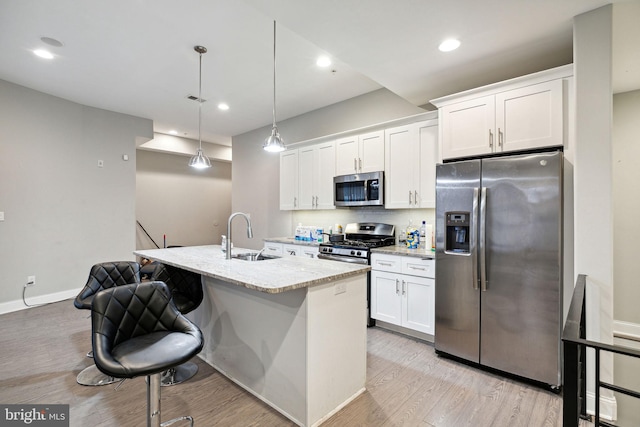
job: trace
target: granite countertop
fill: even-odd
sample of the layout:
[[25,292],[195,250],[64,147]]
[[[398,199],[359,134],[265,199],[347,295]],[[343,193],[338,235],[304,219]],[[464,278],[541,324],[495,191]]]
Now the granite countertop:
[[371,251],[373,253],[381,253],[393,255],[406,256],[417,257],[425,259],[435,259],[435,251],[428,250],[424,248],[410,249],[403,245],[395,245],[393,246],[388,246],[376,248],[372,248]]
[[293,237],[274,237],[272,238],[264,238],[263,241],[268,242],[288,244],[293,244],[303,246],[307,246],[318,247],[320,242],[314,241],[307,241],[297,240]]
[[[227,260],[220,245],[181,247],[163,249],[141,250],[134,251],[135,255],[157,261],[250,289],[268,293],[278,293],[325,283],[343,278],[365,273],[370,270],[370,266],[301,257],[284,257],[260,261],[247,261],[236,259]],[[232,254],[251,252],[258,252],[249,249],[233,248]]]

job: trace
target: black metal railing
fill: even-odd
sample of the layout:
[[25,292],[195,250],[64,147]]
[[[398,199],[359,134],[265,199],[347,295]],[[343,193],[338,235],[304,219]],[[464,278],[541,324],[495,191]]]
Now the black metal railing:
[[615,427],[615,424],[600,420],[600,389],[603,388],[640,399],[640,392],[621,387],[600,380],[600,355],[602,351],[623,355],[640,359],[640,351],[623,346],[600,343],[586,339],[586,300],[585,296],[586,280],[586,275],[579,275],[574,290],[567,318],[562,335],[564,359],[563,421],[563,427],[578,427],[580,418],[588,419],[586,407],[586,352],[588,347],[595,350],[595,406],[594,423],[595,427],[604,426]]

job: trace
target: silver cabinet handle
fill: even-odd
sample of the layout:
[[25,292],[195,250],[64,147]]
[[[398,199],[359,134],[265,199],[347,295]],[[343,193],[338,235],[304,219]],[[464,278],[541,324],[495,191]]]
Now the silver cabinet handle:
[[472,262],[472,282],[474,291],[479,289],[478,282],[478,252],[477,245],[478,221],[478,217],[479,209],[478,205],[479,199],[479,188],[475,187],[473,191],[472,210],[472,228],[470,231],[470,250]]
[[361,158],[358,158],[359,168],[360,173],[362,170],[362,162]]
[[417,207],[418,203],[418,193],[416,189],[414,192],[414,203]]
[[297,207],[297,197],[294,197],[294,208]]
[[387,266],[393,266],[393,264],[391,263],[379,261],[378,260],[377,264]]
[[396,279],[396,293],[398,296],[400,291],[399,288],[399,279]]
[[479,238],[480,266],[480,285],[482,291],[487,291],[487,284],[488,284],[486,268],[486,210],[487,188],[482,186],[480,200],[480,212],[481,218]]
[[493,133],[491,129],[489,129],[489,144],[490,148],[493,148]]
[[503,133],[499,127],[498,129],[498,143],[499,147],[503,148]]
[[421,267],[411,266],[410,264],[409,268],[411,269],[425,271],[426,269],[427,268]]
[[406,293],[406,284],[405,280],[402,280],[402,295],[405,295]]
[[410,189],[409,194],[409,206],[413,205],[412,204],[412,192]]
[[354,169],[356,173],[358,172],[357,159],[358,158],[354,158]]

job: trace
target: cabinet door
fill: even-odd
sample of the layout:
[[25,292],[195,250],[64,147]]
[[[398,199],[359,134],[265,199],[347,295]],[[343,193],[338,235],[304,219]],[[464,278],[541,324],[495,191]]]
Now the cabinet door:
[[297,208],[298,188],[298,150],[291,150],[280,153],[280,210],[293,210]]
[[298,204],[297,209],[313,209],[315,206],[315,201],[314,182],[316,166],[316,151],[314,147],[307,147],[298,149]]
[[385,147],[384,134],[384,130],[364,134],[359,136],[359,147],[358,168],[358,172],[363,173],[369,172],[384,171],[385,165],[384,151]]
[[408,125],[385,130],[385,208],[390,209],[398,209],[415,207],[415,198],[418,192],[417,183],[414,177],[418,171],[417,164],[419,160],[417,156],[418,128],[414,125]]
[[316,204],[315,209],[335,209],[334,203],[333,186],[333,178],[336,174],[336,156],[335,141],[330,142],[317,145],[317,169],[315,187]]
[[498,150],[505,151],[511,151],[563,145],[563,80],[554,80],[549,82],[542,83],[501,93],[496,95],[496,126]]
[[358,144],[359,144],[357,134],[356,136],[340,138],[336,140],[336,175],[344,175],[357,173],[359,151]]
[[442,141],[442,151],[443,159],[465,157],[490,153],[494,151],[495,133],[495,97],[493,95],[445,106],[440,109],[440,117]]
[[402,275],[402,297],[403,301],[402,312],[402,326],[418,331],[433,335],[435,318],[434,305],[435,292],[434,279],[404,275]]
[[399,275],[385,272],[371,271],[371,318],[397,325],[401,325],[402,317],[402,299],[400,295],[400,284]]
[[436,120],[418,124],[417,127],[419,150],[419,166],[417,174],[419,182],[418,187],[418,199],[416,202],[419,208],[435,208],[436,167],[438,159],[438,129]]

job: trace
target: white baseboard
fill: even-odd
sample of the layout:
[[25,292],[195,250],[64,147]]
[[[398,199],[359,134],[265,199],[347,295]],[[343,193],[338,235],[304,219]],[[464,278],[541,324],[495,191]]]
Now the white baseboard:
[[[61,301],[75,297],[79,293],[82,288],[75,289],[37,296],[29,297],[29,290],[26,291],[26,299],[28,305],[36,306]],[[34,308],[26,306],[22,300],[15,300],[0,304],[0,315],[30,308]]]

